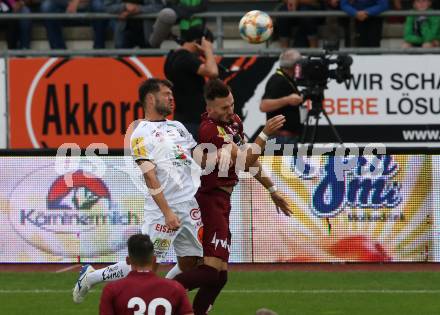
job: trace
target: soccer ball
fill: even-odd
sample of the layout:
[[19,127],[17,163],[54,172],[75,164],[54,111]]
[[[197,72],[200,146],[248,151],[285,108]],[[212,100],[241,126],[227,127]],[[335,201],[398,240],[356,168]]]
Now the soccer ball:
[[255,44],[261,43],[269,39],[273,32],[273,24],[272,20],[268,14],[262,11],[257,10],[253,10],[246,13],[241,19],[239,25],[239,31],[242,38],[250,43]]

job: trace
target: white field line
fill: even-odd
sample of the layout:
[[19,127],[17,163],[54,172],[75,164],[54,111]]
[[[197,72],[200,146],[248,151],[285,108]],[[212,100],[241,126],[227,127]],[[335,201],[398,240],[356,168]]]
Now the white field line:
[[[230,289],[228,290],[222,290],[221,293],[232,294],[302,294],[440,294],[440,290],[420,289],[397,290],[391,289],[311,289],[295,290],[281,289],[277,290],[261,289]],[[0,294],[44,294],[49,293],[60,294],[71,293],[71,290],[42,289],[32,289],[26,290],[16,289],[18,290],[10,289],[0,289]],[[92,290],[88,292],[100,292],[100,290]]]
[[76,264],[76,265],[69,266],[55,271],[55,273],[62,273],[68,271],[77,267],[81,265]]

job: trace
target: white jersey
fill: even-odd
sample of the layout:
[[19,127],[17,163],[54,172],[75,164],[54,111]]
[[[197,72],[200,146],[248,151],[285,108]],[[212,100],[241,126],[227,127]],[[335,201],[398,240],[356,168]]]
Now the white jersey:
[[[155,164],[155,170],[158,180],[161,184],[161,189],[169,205],[172,205],[193,199],[194,196],[200,184],[201,169],[191,157],[191,149],[197,145],[192,136],[180,122],[168,120],[154,122],[143,120],[137,125],[132,134],[130,140],[131,146],[131,154],[135,160],[148,160]],[[151,193],[147,191],[145,206],[146,210],[158,209],[157,205],[153,199]]]

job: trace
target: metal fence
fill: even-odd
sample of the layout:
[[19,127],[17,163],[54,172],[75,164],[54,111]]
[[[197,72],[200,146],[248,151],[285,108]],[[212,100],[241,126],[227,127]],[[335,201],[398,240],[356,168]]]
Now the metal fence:
[[[206,12],[193,15],[215,21],[215,33],[217,45],[216,54],[221,55],[247,55],[251,54],[266,55],[270,56],[279,54],[281,49],[268,48],[234,49],[224,49],[224,34],[223,29],[225,20],[238,20],[247,12],[241,11],[219,11],[215,12]],[[1,53],[6,57],[11,56],[85,56],[144,55],[146,56],[167,54],[168,50],[160,49],[107,49],[99,50],[96,49],[92,50],[53,50],[49,51],[35,50],[6,50]],[[118,15],[105,13],[35,13],[23,14],[17,13],[12,13],[8,14],[0,14],[0,21],[7,20],[27,19],[38,20],[56,19],[61,20],[117,19]],[[440,48],[433,48],[429,49],[423,48],[397,49],[393,48],[346,48],[340,50],[340,53],[365,54],[440,54]],[[287,12],[271,11],[266,12],[273,17],[293,17],[297,18],[318,17],[332,17],[351,18],[345,12],[337,10],[331,10],[327,11],[291,11]],[[379,15],[384,17],[411,16],[440,16],[440,10],[419,11],[413,10],[389,10]],[[151,13],[149,14],[141,14],[130,17],[137,19],[153,19],[157,17],[157,13]],[[322,49],[299,49],[304,54],[313,54],[322,52]]]

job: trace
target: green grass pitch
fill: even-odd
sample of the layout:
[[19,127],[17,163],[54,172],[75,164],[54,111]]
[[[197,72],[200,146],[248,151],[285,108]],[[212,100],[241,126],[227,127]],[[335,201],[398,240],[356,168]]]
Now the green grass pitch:
[[[276,271],[272,272],[230,272],[229,281],[209,315],[253,315],[258,308],[265,307],[273,309],[280,315],[294,314],[303,315],[331,314],[358,315],[417,315],[440,314],[440,273],[429,272],[321,272]],[[83,304],[75,305],[71,299],[71,290],[78,274],[71,272],[62,273],[28,272],[17,273],[2,272],[0,276],[0,314],[12,314],[63,315],[76,314],[85,315],[98,313],[98,305],[102,286],[95,286]]]

